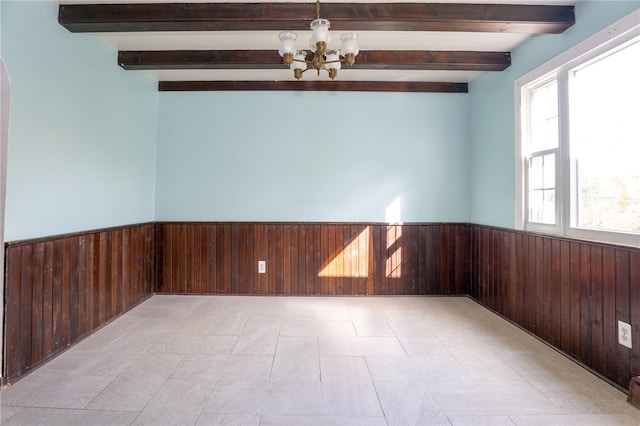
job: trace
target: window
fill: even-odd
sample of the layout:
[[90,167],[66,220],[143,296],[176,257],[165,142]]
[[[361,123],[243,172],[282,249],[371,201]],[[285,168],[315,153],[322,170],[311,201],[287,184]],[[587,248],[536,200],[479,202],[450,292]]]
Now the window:
[[519,228],[536,231],[640,247],[640,24],[639,10],[516,81],[517,177],[519,182],[517,197],[517,220]]

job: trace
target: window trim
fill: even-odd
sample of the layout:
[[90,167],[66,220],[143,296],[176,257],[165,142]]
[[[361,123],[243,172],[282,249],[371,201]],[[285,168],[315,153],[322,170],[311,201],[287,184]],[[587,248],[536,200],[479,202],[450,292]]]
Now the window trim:
[[[516,200],[516,228],[529,231],[630,246],[640,247],[640,234],[622,232],[576,228],[571,226],[571,177],[568,116],[568,71],[640,35],[640,8],[620,20],[612,24],[514,81],[515,122]],[[527,154],[523,149],[523,132],[529,129],[522,128],[527,121],[526,95],[522,95],[524,87],[540,84],[555,77],[558,83],[558,105],[559,145],[557,149],[556,170],[556,225],[527,222],[528,211],[527,198]]]

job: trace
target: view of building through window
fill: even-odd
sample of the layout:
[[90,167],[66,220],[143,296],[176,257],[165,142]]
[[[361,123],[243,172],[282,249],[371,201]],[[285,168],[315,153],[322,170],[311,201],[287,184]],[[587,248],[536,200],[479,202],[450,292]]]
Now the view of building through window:
[[570,141],[571,171],[572,227],[640,233],[640,39],[635,40],[574,69],[569,72]]
[[556,204],[555,177],[556,169],[555,160],[558,143],[558,110],[557,81],[553,80],[531,90],[529,113],[528,143],[529,153],[528,196],[529,220],[537,223],[556,224]]
[[520,123],[520,157],[522,161],[518,166],[523,189],[519,214],[524,228],[533,230],[635,245],[640,234],[640,77],[640,31],[636,30],[618,38],[615,31],[607,34],[615,36],[608,41],[588,40],[583,47],[549,66],[544,66],[517,81],[521,88],[517,101],[521,108]]

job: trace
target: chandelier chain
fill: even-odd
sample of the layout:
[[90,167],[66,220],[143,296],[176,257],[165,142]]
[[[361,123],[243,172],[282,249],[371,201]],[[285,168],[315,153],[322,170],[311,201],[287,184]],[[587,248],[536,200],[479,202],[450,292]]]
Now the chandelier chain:
[[318,0],[316,0],[316,13],[317,19],[320,19],[320,1]]

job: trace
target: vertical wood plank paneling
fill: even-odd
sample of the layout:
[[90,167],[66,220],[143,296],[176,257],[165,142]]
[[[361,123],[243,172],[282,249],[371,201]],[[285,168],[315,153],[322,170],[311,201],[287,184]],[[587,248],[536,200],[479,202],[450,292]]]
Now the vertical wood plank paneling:
[[69,338],[66,342],[67,346],[77,341],[80,336],[80,326],[79,324],[81,320],[79,315],[80,301],[79,276],[79,238],[69,238],[70,253],[69,266],[70,270],[69,283],[69,298],[67,303],[69,304],[68,312],[69,329]]
[[200,267],[200,275],[199,292],[206,295],[209,291],[209,261],[208,263],[209,255],[209,224],[199,224],[199,237],[200,235],[199,244],[200,242],[199,249],[197,253],[198,257],[198,263]]
[[367,279],[370,272],[369,253],[370,235],[367,228],[356,224],[350,226],[338,227],[338,231],[340,246],[344,252],[343,261],[339,264],[337,281],[338,289],[337,295],[345,295],[358,294],[361,290],[367,293],[373,292],[372,285]]
[[533,254],[535,265],[535,277],[534,281],[535,285],[536,315],[535,332],[543,338],[545,338],[546,331],[544,326],[545,312],[545,308],[544,304],[545,300],[544,285],[544,242],[547,238],[535,238],[535,250]]
[[59,239],[54,241],[53,246],[53,273],[52,296],[52,352],[57,353],[62,349],[62,295],[63,263],[63,240]]
[[[322,261],[319,265],[319,268],[316,269],[317,272],[326,271],[327,275],[332,273],[332,270],[334,266],[333,262],[328,262],[330,254],[329,241],[329,231],[330,225],[320,225],[320,241],[319,245],[320,249],[320,254]],[[316,294],[328,294],[328,279],[323,277],[319,277],[320,282],[320,286],[318,289],[314,289],[316,292]],[[327,261],[323,260],[327,258]]]
[[443,224],[440,228],[440,246],[441,250],[440,257],[440,261],[438,265],[440,272],[440,277],[442,293],[446,295],[451,294],[450,281],[449,275],[450,271],[449,266],[449,257],[451,254],[451,238],[448,231],[449,227]]
[[[168,245],[166,241],[166,227],[161,224],[154,224],[154,250],[156,257],[153,267],[156,277],[154,282],[155,286],[152,291],[163,291],[160,289],[164,289],[164,277],[167,272],[167,261],[168,257],[164,251]],[[127,239],[125,239],[125,260],[130,256],[130,246]],[[130,238],[131,233],[130,230],[126,237]],[[123,266],[126,274],[129,269]],[[124,287],[128,290],[128,286]],[[130,279],[130,276],[126,278]]]
[[524,265],[521,261],[522,249],[522,234],[512,234],[512,250],[510,254],[510,259],[511,269],[509,279],[509,285],[512,286],[512,310],[511,310],[514,322],[522,324],[523,321],[522,310],[523,301],[522,284],[520,278],[523,274]]
[[[158,291],[172,293],[289,294],[363,295],[372,294],[467,294],[471,292],[472,260],[472,227],[466,224],[366,224],[216,223],[204,225],[197,223],[156,224],[157,238],[162,239],[164,247],[157,243],[153,246],[159,257],[156,263],[164,274],[157,277]],[[497,238],[489,234],[491,251],[489,257],[497,262],[497,266],[489,263],[484,285],[495,309],[502,309],[503,302],[496,295],[505,291],[512,300],[517,295],[508,285],[515,270],[509,259],[503,259],[503,253],[510,253],[516,237],[502,232]],[[257,260],[266,260],[267,274],[257,274]],[[203,229],[207,229],[209,236],[205,238]],[[512,302],[505,305],[510,310]],[[168,285],[175,278],[175,285]]]
[[[480,302],[495,309],[504,303],[499,312],[622,387],[628,387],[630,377],[639,373],[640,348],[629,349],[617,344],[617,321],[621,320],[636,325],[633,315],[640,316],[640,286],[633,286],[634,280],[640,283],[640,250],[538,235],[519,231],[511,231],[482,226],[474,226],[472,290]],[[513,267],[511,288],[518,290],[518,296],[514,299],[494,271]],[[504,233],[515,234],[515,243],[500,237]]]
[[169,224],[167,228],[167,242],[169,246],[170,253],[168,253],[169,256],[167,264],[167,273],[165,277],[167,291],[172,292],[178,292],[177,281],[178,281],[176,264],[179,260],[178,254],[179,246],[179,235],[177,231],[177,225]]
[[253,255],[254,251],[254,240],[253,225],[246,225],[247,231],[247,253],[246,257],[247,267],[247,281],[245,284],[245,288],[246,294],[253,294],[254,282],[254,277],[257,272],[257,259],[255,259]]
[[580,355],[581,339],[581,324],[580,320],[581,316],[581,306],[580,263],[580,243],[574,242],[570,242],[570,290],[572,303],[570,309],[571,318],[570,323],[571,332],[570,354],[579,360]]
[[200,228],[199,224],[195,224],[189,228],[187,237],[188,239],[188,251],[189,259],[187,264],[190,269],[187,273],[187,287],[186,292],[189,294],[201,294],[200,288],[201,270],[199,250],[200,250]]
[[233,294],[239,294],[238,290],[239,282],[239,265],[238,260],[239,252],[240,224],[230,224],[230,248],[229,273],[226,278],[230,280],[230,292]]
[[258,273],[257,266],[260,259],[260,236],[258,228],[256,228],[256,225],[250,225],[248,233],[251,233],[252,243],[250,257],[251,267],[250,282],[248,288],[249,294],[256,294],[257,283],[261,274]]
[[232,233],[231,224],[222,224],[222,234],[223,238],[221,246],[223,259],[222,268],[222,286],[223,290],[222,293],[227,294],[231,294],[231,275],[232,259],[231,261],[232,253]]
[[604,353],[602,373],[608,378],[612,380],[616,380],[616,356],[617,334],[616,305],[615,307],[616,299],[615,292],[616,288],[615,281],[615,253],[616,249],[608,247],[602,249],[602,290],[603,294],[602,303],[602,317],[603,347]]
[[277,267],[276,256],[277,234],[276,224],[269,224],[267,227],[267,258],[266,256],[267,264],[267,294],[276,294],[276,277]]
[[311,251],[313,258],[313,263],[311,269],[311,275],[313,282],[313,289],[311,294],[321,294],[321,282],[318,276],[323,267],[322,250],[322,228],[327,225],[316,225],[312,225],[313,231],[312,237],[313,239],[313,245]]
[[111,254],[110,280],[111,282],[111,293],[110,297],[111,303],[111,307],[110,312],[108,312],[109,317],[114,317],[120,313],[120,306],[122,303],[121,297],[122,297],[121,287],[122,279],[122,263],[121,258],[122,248],[122,230],[118,229],[111,232],[112,237]]
[[580,350],[580,360],[587,365],[591,365],[592,358],[591,347],[591,258],[591,248],[590,244],[580,243],[580,297],[581,301],[580,308],[580,329],[581,335],[580,339],[581,343]]
[[[123,254],[116,249],[122,247],[120,236],[112,237],[116,243],[109,245],[111,235],[125,235],[126,229],[108,230],[20,242],[8,243],[5,249],[6,256],[5,355],[3,375],[10,383],[89,334],[118,314],[138,303],[150,294],[151,289],[135,301],[128,301],[124,296],[125,274],[123,270]],[[149,256],[145,280],[150,283],[153,267]],[[153,240],[152,225],[148,234],[149,241]],[[141,228],[135,225],[127,229]],[[137,263],[129,261],[126,265]],[[110,287],[106,281],[112,281]]]
[[344,255],[339,263],[338,272],[339,276],[337,279],[337,289],[336,293],[339,295],[351,294],[351,290],[354,283],[357,287],[360,278],[358,277],[359,255],[359,240],[356,245],[350,243],[358,238],[358,228],[356,225],[340,227],[341,232],[338,233],[337,240],[344,251]]
[[524,283],[524,298],[527,302],[524,306],[526,310],[525,318],[526,318],[525,328],[530,331],[536,333],[537,303],[537,287],[538,289],[536,270],[536,240],[533,236],[525,235],[528,258],[522,260],[526,262],[528,269],[528,274],[523,277]]
[[20,367],[21,371],[26,371],[29,367],[31,360],[31,345],[32,309],[33,297],[32,293],[33,277],[33,271],[31,266],[32,262],[32,246],[26,246],[22,248],[21,265],[21,269],[20,296],[19,300],[21,312],[20,319],[20,328],[23,332],[20,337],[19,343],[20,347],[19,355],[20,359]]
[[[630,323],[631,317],[630,302],[631,296],[630,283],[631,275],[630,254],[627,250],[617,250],[615,264],[616,273],[615,292],[617,320]],[[631,366],[630,361],[630,352],[626,347],[616,344],[616,382],[623,383],[629,379],[627,376]]]
[[591,353],[591,362],[590,366],[598,371],[604,371],[603,323],[603,293],[602,270],[602,248],[597,246],[591,246],[591,267],[590,271],[591,281],[591,348],[589,352]]
[[20,348],[21,340],[21,307],[22,261],[22,247],[9,247],[6,254],[7,271],[6,276],[7,280],[6,284],[5,325],[5,331],[4,374],[9,377],[18,375],[25,372],[21,368],[21,352]]
[[298,272],[299,282],[298,284],[299,294],[308,294],[309,282],[306,269],[309,255],[307,244],[307,231],[309,227],[304,224],[300,224],[298,231]]
[[299,225],[295,224],[291,224],[289,247],[290,277],[290,290],[292,295],[300,294],[299,286],[302,281],[299,269],[299,257],[300,253],[299,244],[300,239],[299,232]]
[[628,381],[631,377],[640,375],[640,249],[630,253],[630,292],[629,296],[630,322],[632,325],[632,342],[633,350],[630,357],[630,370],[629,379],[624,381],[626,387],[628,387]]
[[[131,276],[129,272],[132,252],[130,242],[132,232],[130,228],[122,230],[120,259],[119,265],[121,269],[120,276],[120,291],[118,303],[119,303],[118,310],[119,313],[125,312],[129,303],[133,296],[130,288]],[[155,291],[155,287],[149,291]],[[154,250],[156,248],[154,242]],[[153,231],[155,233],[155,227]]]
[[505,259],[508,271],[506,278],[506,284],[510,290],[509,299],[506,303],[509,312],[508,316],[512,318],[516,321],[519,316],[518,310],[520,306],[519,303],[519,289],[517,285],[518,281],[518,265],[516,253],[517,254],[518,234],[508,233],[507,235],[509,247],[505,254]]
[[259,283],[260,283],[259,290],[256,294],[268,294],[269,290],[269,278],[268,274],[272,266],[268,264],[269,256],[269,229],[268,225],[263,224],[259,225],[260,229],[260,241],[259,260],[267,261],[267,268],[266,273],[259,274],[260,278]]
[[511,299],[512,287],[508,284],[509,276],[509,269],[510,267],[508,254],[512,248],[509,244],[509,234],[506,232],[500,232],[500,238],[496,242],[498,247],[496,251],[499,257],[499,267],[497,271],[499,277],[498,282],[499,286],[495,294],[498,310],[508,315],[512,309],[509,305],[509,300]]
[[345,225],[347,226],[333,225],[333,231],[334,251],[333,258],[329,261],[335,261],[335,275],[331,295],[343,295],[344,291],[345,283],[353,279],[358,280],[352,275],[357,274],[359,255],[359,244],[357,230],[353,226]]
[[33,250],[33,277],[32,306],[31,349],[31,354],[30,365],[36,363],[42,358],[43,350],[43,290],[45,262],[45,242],[35,243]]
[[[383,294],[381,286],[382,281],[381,276],[381,270],[383,267],[380,256],[380,251],[382,244],[382,231],[380,226],[371,226],[370,229],[371,241],[371,245],[369,249],[369,257],[370,261],[369,264],[370,268],[369,275],[370,283],[368,287],[372,287],[372,294],[382,295]],[[353,294],[353,290],[356,282],[352,281],[351,288],[351,292],[346,294]]]
[[282,226],[283,230],[283,234],[282,243],[279,247],[280,256],[282,260],[282,266],[283,294],[292,294],[291,275],[291,261],[292,261],[290,249],[291,245],[291,228],[292,228],[291,224],[286,224]]
[[551,343],[556,346],[560,346],[562,329],[557,325],[561,324],[561,307],[562,295],[560,278],[561,276],[561,261],[560,240],[551,239],[550,264],[551,273],[549,281],[551,297],[551,319],[549,322]]
[[[418,226],[412,225],[408,225],[407,227],[409,231],[408,236],[408,240],[405,245],[409,252],[405,257],[407,261],[407,267],[409,270],[407,276],[409,280],[408,286],[409,286],[407,294],[419,294],[418,277],[419,254],[418,239]],[[461,236],[459,231],[454,236],[454,244],[456,248],[460,248]],[[456,282],[456,293],[459,289],[457,285],[461,280],[457,268],[454,271],[454,278]],[[456,261],[458,254],[454,252],[453,256]],[[455,267],[455,263],[451,266]]]
[[[93,289],[91,297],[92,311],[91,322],[90,329],[96,329],[101,323],[100,315],[101,303],[101,295],[104,290],[104,285],[103,280],[101,277],[101,269],[100,265],[102,261],[103,251],[101,242],[104,240],[104,236],[100,233],[94,234],[93,245],[92,274]],[[54,265],[58,256],[56,253],[55,241],[54,244]],[[54,279],[54,291],[55,289],[55,277]]]
[[276,268],[275,271],[275,294],[284,294],[284,232],[284,225],[280,224],[275,225],[275,239],[274,256],[275,254],[274,264]]
[[417,293],[419,295],[423,295],[427,294],[426,286],[427,282],[426,269],[426,261],[427,257],[426,244],[426,225],[419,225],[415,228],[417,228],[417,237],[416,235],[417,245]]
[[[62,331],[60,344],[64,348],[68,346],[70,341],[70,293],[71,267],[70,263],[71,255],[71,238],[65,238],[62,242],[63,251],[62,258],[62,269],[61,292],[60,302],[61,318],[60,322]],[[111,293],[107,297],[111,300]]]
[[185,224],[178,225],[180,243],[179,247],[180,253],[179,261],[177,265],[178,273],[178,293],[187,293],[187,285],[190,260],[189,255],[189,251],[188,234],[190,227]]
[[373,274],[372,263],[373,250],[372,243],[373,245],[372,237],[371,226],[366,226],[358,230],[359,245],[358,276],[355,280],[351,280],[351,287],[354,288],[354,282],[364,282],[367,294],[377,294],[375,291],[375,283]]
[[[7,336],[6,376],[14,378],[78,340],[149,295],[152,290],[175,293],[302,294],[472,294],[480,300],[623,386],[628,383],[632,371],[638,374],[640,337],[639,290],[631,285],[640,281],[640,251],[466,224],[378,224],[158,223],[29,242],[10,243],[7,248],[6,330]],[[629,350],[614,343],[617,319],[634,325],[634,350]],[[267,274],[257,274],[257,260],[267,260]],[[325,266],[332,273],[320,276]],[[22,313],[26,303],[28,315]]]
[[187,229],[187,251],[186,270],[184,271],[185,289],[185,293],[190,294],[195,293],[195,288],[198,271],[195,262],[196,258],[195,251],[195,245],[196,239],[195,234],[196,226],[189,226]]
[[[53,285],[53,274],[54,250],[52,241],[45,241],[45,254],[42,289],[42,301],[43,305],[42,312],[42,316],[43,326],[42,331],[43,335],[42,340],[42,359],[46,359],[53,351],[53,342],[52,338],[53,322],[53,301],[52,297]],[[10,286],[7,282],[7,288]],[[34,364],[38,363],[34,361]]]
[[433,271],[434,291],[435,294],[447,294],[443,286],[441,272],[441,255],[443,248],[441,243],[442,239],[441,226],[439,225],[434,225],[432,237],[433,237],[432,243],[433,251],[432,250],[433,257],[432,259]]
[[208,235],[208,241],[206,242],[208,249],[208,255],[207,259],[209,270],[208,270],[207,293],[212,294],[216,294],[217,290],[217,274],[216,270],[217,266],[216,257],[216,225],[214,224],[207,225]]
[[560,269],[559,283],[560,289],[560,302],[559,306],[560,310],[560,337],[559,348],[569,354],[571,350],[571,307],[573,303],[571,296],[570,267],[570,243],[567,241],[560,241],[560,257],[559,261]]

